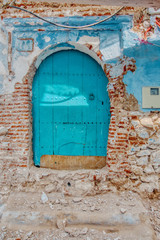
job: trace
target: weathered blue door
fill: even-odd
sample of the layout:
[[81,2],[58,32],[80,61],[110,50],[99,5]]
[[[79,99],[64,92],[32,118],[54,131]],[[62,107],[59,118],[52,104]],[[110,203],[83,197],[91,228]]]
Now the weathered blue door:
[[33,145],[34,161],[35,165],[40,166],[40,160],[43,155],[85,156],[106,156],[106,151],[110,118],[110,104],[107,89],[107,85],[108,81],[100,65],[93,59],[89,56],[81,52],[74,50],[67,50],[55,53],[46,58],[41,64],[35,75],[33,83],[33,95],[32,99],[33,107]]

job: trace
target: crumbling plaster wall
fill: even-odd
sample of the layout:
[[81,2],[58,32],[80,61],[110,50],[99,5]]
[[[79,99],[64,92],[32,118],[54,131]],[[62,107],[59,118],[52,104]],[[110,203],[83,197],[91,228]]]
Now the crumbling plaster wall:
[[[147,76],[151,69],[151,74],[155,81],[154,85],[159,85],[158,80],[158,61],[160,55],[159,48],[154,45],[150,45],[146,40],[141,41],[142,35],[144,28],[137,17],[134,18],[134,24],[139,23],[141,27],[139,31],[132,28],[132,17],[123,15],[112,19],[100,25],[88,29],[78,30],[69,30],[55,27],[22,13],[18,10],[19,17],[26,17],[24,18],[14,18],[16,11],[8,9],[3,12],[0,25],[1,29],[0,36],[0,49],[2,49],[0,75],[1,107],[0,126],[0,140],[1,144],[0,151],[0,156],[1,182],[7,182],[13,185],[22,182],[25,187],[24,181],[29,178],[29,182],[33,183],[47,177],[49,182],[51,179],[55,184],[52,191],[60,191],[60,189],[69,194],[75,194],[77,188],[82,188],[80,193],[94,194],[110,190],[110,186],[114,186],[119,189],[129,189],[154,193],[159,192],[160,156],[160,115],[158,111],[150,111],[144,112],[141,106],[141,99],[140,88],[154,81]],[[90,55],[97,60],[104,70],[109,81],[108,89],[111,105],[111,118],[108,141],[107,152],[107,162],[106,166],[103,170],[89,171],[76,171],[72,174],[66,172],[62,174],[55,171],[51,171],[43,175],[39,169],[34,168],[34,173],[33,175],[32,142],[32,116],[31,112],[32,82],[35,72],[41,61],[48,55],[54,52],[63,49],[77,49]],[[78,13],[71,13],[71,9],[66,6],[60,18],[49,18],[53,21],[81,25],[88,24],[97,20],[97,16],[87,16],[90,15],[96,15],[94,11],[99,11],[99,7],[88,10],[76,6]],[[150,37],[150,42],[157,45],[159,41],[159,31],[156,25],[154,33],[147,33]],[[124,11],[129,14],[134,12],[134,7]],[[46,16],[47,12],[43,10],[48,6],[42,6],[42,15]],[[78,17],[74,16],[66,17],[64,16],[76,14],[84,17]],[[152,25],[155,25],[155,16],[151,20]],[[56,14],[48,10],[48,16]],[[148,57],[151,63],[151,67],[148,69]],[[72,182],[72,188],[69,187],[68,182]],[[60,14],[61,10],[59,8],[56,13]],[[8,18],[8,12],[12,18]],[[54,179],[59,179],[59,183]],[[100,10],[104,11],[104,7]],[[137,16],[141,17],[141,13]]]

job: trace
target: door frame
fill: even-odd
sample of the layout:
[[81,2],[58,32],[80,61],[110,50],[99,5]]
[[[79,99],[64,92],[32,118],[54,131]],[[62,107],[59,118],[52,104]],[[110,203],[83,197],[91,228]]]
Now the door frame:
[[[35,59],[31,66],[34,70],[32,71],[31,84],[31,86],[36,72],[42,61],[50,55],[60,51],[67,50],[75,50],[79,51],[88,55],[92,58],[102,67],[102,71],[106,72],[105,71],[106,66],[104,62],[102,61],[101,56],[98,52],[98,54],[92,50],[91,50],[86,46],[78,43],[72,42],[64,42],[66,43],[62,43],[50,46],[43,50]],[[97,158],[97,161],[93,161],[96,163],[92,165],[91,164],[83,165],[85,166],[81,168],[84,169],[90,169],[103,168],[106,164],[107,155],[106,158],[105,156],[101,162],[99,158]],[[52,168],[53,164],[51,164],[51,161],[48,161],[48,164],[42,164],[42,167]],[[65,170],[74,170],[79,169],[80,165],[78,164],[79,165],[74,164],[76,165],[75,169],[72,167]],[[31,153],[31,158],[30,165],[33,165],[33,147]],[[57,168],[57,167],[53,169],[64,169],[61,163],[58,165],[61,167]],[[32,146],[33,134],[32,132],[31,146]],[[31,116],[32,114],[32,105],[31,107]],[[106,144],[106,152],[107,150],[107,142]],[[91,163],[91,161],[89,158],[89,162]],[[87,167],[90,165],[91,167],[92,168]],[[33,115],[32,117],[32,122],[33,120]],[[75,160],[71,160],[74,162],[75,162]],[[106,79],[108,79],[107,77],[106,75]],[[31,129],[33,129],[32,127],[31,125]],[[72,164],[67,164],[70,165]]]

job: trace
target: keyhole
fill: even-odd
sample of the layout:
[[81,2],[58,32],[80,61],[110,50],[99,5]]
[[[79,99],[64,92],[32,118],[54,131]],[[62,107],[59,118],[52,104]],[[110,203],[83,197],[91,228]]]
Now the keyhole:
[[104,104],[103,100],[102,102],[102,106]]

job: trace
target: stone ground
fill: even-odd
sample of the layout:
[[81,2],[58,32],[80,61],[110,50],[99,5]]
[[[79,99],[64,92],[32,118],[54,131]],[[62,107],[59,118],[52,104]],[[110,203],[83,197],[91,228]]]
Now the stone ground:
[[160,238],[160,209],[159,211],[160,207],[160,197],[157,199],[148,199],[144,202],[146,203],[145,206],[148,211],[149,217],[152,225],[157,237],[157,240],[159,240]]
[[159,212],[160,199],[142,199],[138,194],[131,191],[117,192],[109,192],[105,194],[101,194],[94,196],[77,197],[67,196],[61,193],[56,192],[52,193],[23,191],[13,191],[7,192],[4,187],[0,192],[0,240],[20,240],[24,239],[41,240],[73,240],[71,239],[80,240],[155,240],[160,240],[160,210]]

